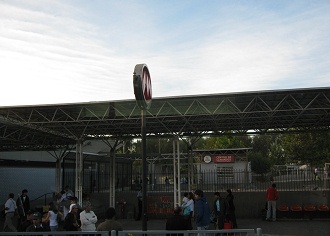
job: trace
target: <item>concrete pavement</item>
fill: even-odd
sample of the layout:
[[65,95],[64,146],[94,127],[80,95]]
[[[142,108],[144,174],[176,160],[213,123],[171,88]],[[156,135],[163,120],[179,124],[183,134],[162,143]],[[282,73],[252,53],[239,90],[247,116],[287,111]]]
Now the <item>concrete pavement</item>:
[[[254,229],[261,228],[264,236],[270,236],[323,236],[330,235],[330,219],[301,220],[297,219],[280,219],[275,222],[264,221],[260,219],[237,219],[239,229]],[[142,221],[137,221],[130,219],[121,219],[117,221],[119,221],[123,224],[124,230],[142,230]],[[147,230],[164,230],[165,228],[166,220],[154,220],[152,219],[147,222]],[[195,225],[193,229],[196,229]]]
[[[303,219],[280,219],[276,222],[264,221],[260,219],[237,219],[238,227],[241,229],[254,229],[261,228],[264,236],[326,236],[330,236],[330,219],[315,219],[311,220]],[[123,224],[124,230],[142,230],[142,221],[136,221],[133,219],[119,219],[117,220]],[[147,230],[165,230],[166,220],[150,219],[147,223]],[[0,231],[2,231],[4,222],[2,219],[0,222]],[[100,218],[97,224],[98,224],[104,221]],[[194,230],[197,227],[193,224]],[[213,225],[210,229],[214,229]]]

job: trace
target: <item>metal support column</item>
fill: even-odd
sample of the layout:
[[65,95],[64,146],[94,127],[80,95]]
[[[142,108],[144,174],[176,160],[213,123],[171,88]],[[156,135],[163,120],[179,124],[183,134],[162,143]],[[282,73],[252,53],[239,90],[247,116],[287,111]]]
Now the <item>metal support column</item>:
[[174,198],[174,207],[178,204],[179,200],[177,198],[177,183],[176,179],[177,177],[177,173],[176,168],[177,170],[176,163],[176,145],[175,140],[176,140],[174,137],[173,142],[173,171],[173,178],[174,184],[173,182],[174,190],[173,188],[174,192],[173,190]]
[[76,170],[75,189],[75,195],[78,199],[78,204],[82,205],[82,197],[83,179],[83,158],[82,145],[82,141],[80,140],[78,140],[76,146]]
[[111,170],[109,174],[109,185],[110,183],[109,190],[110,188],[109,195],[109,202],[110,206],[115,208],[115,185],[116,175],[115,170],[116,170],[115,166],[116,162],[115,159],[116,157],[115,152],[115,148],[111,148],[110,155],[110,170]]
[[177,149],[177,182],[178,186],[177,188],[178,204],[181,205],[181,181],[180,164],[180,150],[179,143],[180,145],[179,139],[176,139]]

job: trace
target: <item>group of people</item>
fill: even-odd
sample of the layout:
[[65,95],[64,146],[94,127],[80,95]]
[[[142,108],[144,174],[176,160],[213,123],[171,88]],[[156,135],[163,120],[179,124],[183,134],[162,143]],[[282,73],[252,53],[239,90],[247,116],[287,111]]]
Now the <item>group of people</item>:
[[[123,230],[122,224],[115,220],[116,212],[112,206],[108,208],[105,213],[106,220],[96,226],[98,219],[92,208],[92,203],[86,200],[83,204],[83,208],[78,204],[78,200],[70,189],[66,186],[64,190],[57,196],[57,201],[49,203],[49,208],[47,212],[33,211],[30,207],[30,201],[28,196],[28,192],[25,188],[15,202],[14,198],[14,194],[10,193],[6,202],[4,210],[5,212],[5,219],[3,231],[6,232],[37,232],[58,231],[60,223],[62,227],[60,230],[71,231],[87,231],[91,232],[96,231],[110,231],[114,230],[119,231]],[[17,218],[17,226],[15,223]],[[68,211],[64,209],[69,208]]]
[[[215,229],[224,229],[225,222],[230,225],[231,228],[238,228],[235,212],[234,196],[231,189],[227,189],[227,195],[224,199],[220,194],[220,192],[214,192],[214,198],[213,207],[210,207],[206,199],[202,190],[197,190],[193,193],[184,193],[183,204],[180,206],[175,207],[173,216],[167,220],[166,227],[167,230],[191,230],[192,228],[191,220],[194,214],[196,221],[197,230],[207,230],[213,222],[215,225]],[[279,198],[279,195],[275,183],[273,183],[266,191],[267,210],[266,219],[268,221],[276,221],[276,203]]]
[[196,222],[197,230],[208,230],[212,223],[211,214],[212,210],[217,219],[216,224],[216,229],[223,229],[225,221],[231,222],[233,228],[237,228],[237,223],[235,213],[234,197],[230,189],[227,190],[227,196],[223,199],[218,191],[214,193],[214,201],[213,206],[210,206],[206,199],[203,191],[198,189],[194,192],[184,193],[182,204],[175,207],[174,210],[174,215],[167,219],[166,226],[166,230],[189,230],[193,229],[192,224],[192,219],[194,215]]

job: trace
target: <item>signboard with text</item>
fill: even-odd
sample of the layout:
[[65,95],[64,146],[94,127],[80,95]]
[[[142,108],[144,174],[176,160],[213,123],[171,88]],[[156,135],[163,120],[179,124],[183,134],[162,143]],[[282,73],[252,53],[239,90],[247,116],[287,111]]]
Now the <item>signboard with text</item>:
[[215,155],[213,158],[213,162],[216,163],[231,163],[235,162],[235,157],[232,155]]

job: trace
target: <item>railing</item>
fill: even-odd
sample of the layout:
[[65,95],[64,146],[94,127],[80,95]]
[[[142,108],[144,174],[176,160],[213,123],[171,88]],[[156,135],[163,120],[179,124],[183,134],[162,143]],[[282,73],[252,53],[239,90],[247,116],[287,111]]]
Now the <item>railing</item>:
[[[330,178],[327,173],[321,172],[319,174],[319,178],[316,179],[314,175],[311,171],[302,170],[290,171],[275,171],[262,175],[247,171],[236,170],[227,172],[221,172],[214,170],[210,171],[197,171],[193,174],[193,178],[189,180],[182,172],[181,176],[182,180],[174,180],[180,183],[181,191],[188,191],[190,182],[190,189],[202,188],[205,192],[224,191],[229,188],[234,190],[236,192],[256,192],[263,191],[268,188],[270,183],[274,181],[277,185],[277,188],[282,191],[302,191],[325,190],[330,190]],[[148,173],[148,181],[147,186],[149,192],[155,191],[170,192],[174,191],[174,181],[171,173],[160,173]],[[141,184],[141,179],[137,180],[135,176],[142,176],[142,173],[133,173],[132,176],[122,175],[121,171],[116,173],[118,181],[116,181],[116,189],[122,191],[136,191]],[[104,192],[109,191],[109,183],[103,181],[110,179],[109,173],[99,173],[96,182],[94,192]],[[86,193],[90,192],[89,178],[84,178],[83,188]],[[170,180],[165,182],[167,175]],[[69,177],[69,173],[67,173],[67,177]]]
[[51,193],[46,193],[32,200],[30,200],[30,203],[34,202],[42,198],[44,198],[44,205],[46,205],[50,202],[47,202],[47,196],[49,195],[53,195],[51,197],[53,200],[54,196],[54,192],[49,192]]
[[[182,231],[158,230],[138,231],[134,230],[126,231],[120,231],[118,232],[118,236],[135,236],[139,235],[143,236],[147,235],[166,236],[173,235],[192,236],[196,235],[196,236],[200,235],[207,236],[225,236],[229,235],[234,236],[262,236],[262,229],[260,228],[255,229],[257,230],[251,229],[241,229],[219,230],[192,230]],[[116,231],[111,231],[111,236],[116,236]]]
[[[175,235],[192,236],[196,235],[215,236],[225,236],[229,235],[234,236],[262,236],[262,228],[257,228],[256,230],[252,229],[241,229],[219,230],[191,230],[185,231],[153,230],[149,230],[145,231],[137,230],[119,231],[118,236],[130,236],[134,235],[135,236],[141,235],[142,236],[151,235],[160,236]],[[57,235],[84,235],[105,236],[109,236],[109,232],[105,231],[91,231],[87,232],[77,231],[79,232],[73,231],[58,231],[56,232],[0,232],[0,236],[9,236],[13,235],[17,236],[40,235],[46,236]],[[117,236],[116,231],[112,230],[110,236]]]
[[9,236],[13,235],[18,236],[22,236],[35,235],[35,236],[39,235],[43,236],[62,235],[68,235],[72,236],[77,235],[90,235],[92,234],[94,236],[109,236],[109,232],[107,231],[95,231],[91,232],[73,231],[58,231],[54,232],[0,232],[0,236]]

